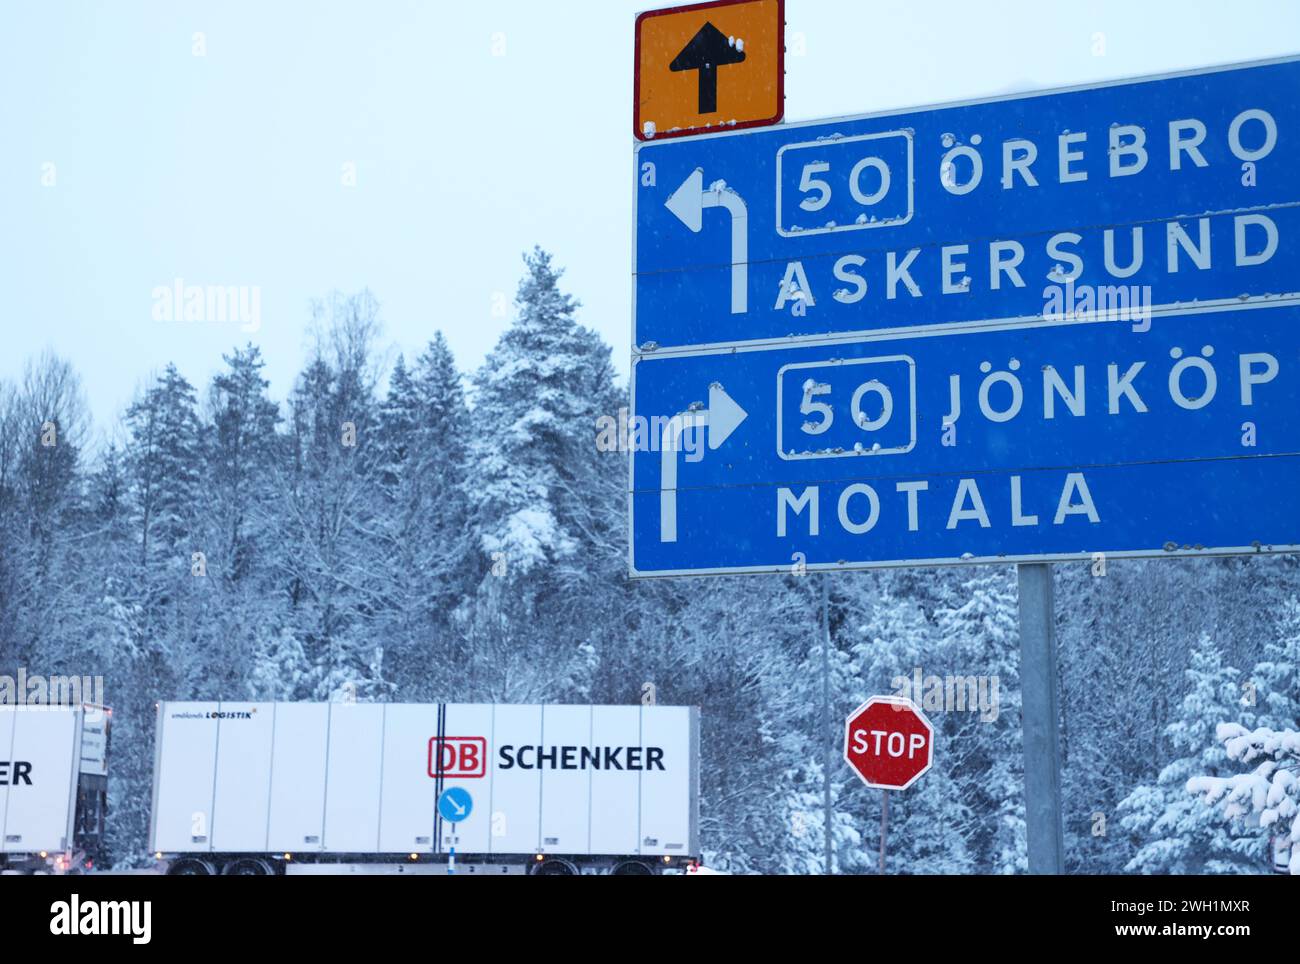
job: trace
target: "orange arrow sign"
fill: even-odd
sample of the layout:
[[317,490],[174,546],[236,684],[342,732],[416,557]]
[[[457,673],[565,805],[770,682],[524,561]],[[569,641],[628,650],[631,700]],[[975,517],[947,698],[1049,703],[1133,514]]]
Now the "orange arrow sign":
[[634,134],[642,140],[778,123],[784,114],[784,0],[719,0],[711,2],[645,12],[637,16],[634,93]]

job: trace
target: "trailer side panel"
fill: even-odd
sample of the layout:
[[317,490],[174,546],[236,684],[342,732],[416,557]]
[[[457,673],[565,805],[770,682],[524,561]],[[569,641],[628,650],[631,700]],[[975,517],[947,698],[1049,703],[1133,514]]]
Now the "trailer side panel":
[[330,704],[320,703],[275,703],[276,722],[273,746],[267,848],[272,853],[317,853],[323,849],[327,757],[330,732]]
[[0,715],[12,716],[11,743],[5,771],[8,794],[2,849],[8,853],[57,852],[67,850],[72,843],[78,773],[80,761],[81,713],[79,708],[54,706],[17,706]]

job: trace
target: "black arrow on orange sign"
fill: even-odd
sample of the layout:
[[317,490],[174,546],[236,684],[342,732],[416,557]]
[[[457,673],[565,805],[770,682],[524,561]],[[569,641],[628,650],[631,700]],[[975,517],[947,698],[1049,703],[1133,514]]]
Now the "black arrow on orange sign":
[[710,22],[706,22],[671,62],[670,68],[673,72],[698,70],[698,114],[706,114],[717,112],[717,67],[743,62],[746,54],[732,42]]

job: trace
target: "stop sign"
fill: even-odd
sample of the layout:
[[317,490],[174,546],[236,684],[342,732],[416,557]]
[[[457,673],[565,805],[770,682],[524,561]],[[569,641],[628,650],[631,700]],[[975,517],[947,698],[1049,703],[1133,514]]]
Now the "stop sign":
[[906,789],[931,767],[933,746],[933,727],[919,708],[908,699],[897,696],[876,696],[869,699],[847,717],[844,756],[868,787],[898,790]]

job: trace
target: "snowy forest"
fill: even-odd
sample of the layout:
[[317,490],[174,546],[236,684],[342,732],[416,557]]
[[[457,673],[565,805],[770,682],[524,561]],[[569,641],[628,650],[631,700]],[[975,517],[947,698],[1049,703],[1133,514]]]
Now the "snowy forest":
[[[629,581],[626,560],[626,454],[597,446],[597,421],[628,403],[608,346],[579,322],[578,303],[549,254],[526,254],[513,317],[481,368],[462,372],[431,317],[428,344],[408,358],[385,345],[380,304],[369,292],[325,296],[304,319],[314,344],[287,398],[272,398],[257,346],[231,347],[208,384],[192,384],[172,365],[157,373],[123,413],[88,413],[73,369],[52,354],[29,360],[25,376],[0,384],[0,673],[102,675],[113,714],[109,859],[120,868],[145,863],[156,699],[568,702],[692,704],[702,707],[702,829],[706,864],[729,873],[824,873],[823,777],[830,747],[835,873],[876,873],[881,793],[865,788],[840,758],[844,716],[871,694],[898,692],[897,677],[961,676],[997,680],[996,713],[925,706],[937,729],[934,768],[909,790],[890,795],[888,873],[1013,873],[1025,871],[1015,567],[990,566]],[[1260,557],[1082,562],[1055,566],[1067,871],[1079,873],[1270,873],[1275,836],[1299,837],[1300,558]],[[820,723],[823,640],[830,639],[831,727]]]

